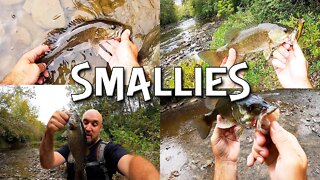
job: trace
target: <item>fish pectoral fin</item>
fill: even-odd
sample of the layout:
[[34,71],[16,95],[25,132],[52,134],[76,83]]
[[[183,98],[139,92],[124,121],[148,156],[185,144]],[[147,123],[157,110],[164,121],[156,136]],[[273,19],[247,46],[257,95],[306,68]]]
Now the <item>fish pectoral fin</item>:
[[208,63],[212,66],[220,66],[222,59],[220,61],[219,57],[220,58],[217,53],[216,50],[204,50],[206,51],[202,51],[198,53],[198,55],[200,58]]
[[271,56],[272,52],[272,48],[270,47],[266,49],[263,51],[263,54],[266,60],[269,60]]
[[205,139],[209,134],[212,127],[212,122],[216,119],[212,117],[212,113],[208,113],[210,114],[203,115],[193,120],[193,125],[198,131],[202,139]]
[[229,30],[225,33],[224,42],[224,44],[228,44],[229,43],[238,36],[241,30],[241,28],[233,28]]
[[236,64],[240,63],[244,61],[246,57],[245,55],[237,54],[236,59],[235,65]]

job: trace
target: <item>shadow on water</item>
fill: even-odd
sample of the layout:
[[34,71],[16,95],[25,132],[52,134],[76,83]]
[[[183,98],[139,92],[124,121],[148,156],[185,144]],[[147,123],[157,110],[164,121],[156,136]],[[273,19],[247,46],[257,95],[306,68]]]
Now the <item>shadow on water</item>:
[[[171,105],[167,111],[161,113],[161,144],[160,149],[161,179],[175,178],[176,179],[212,179],[213,175],[214,163],[211,151],[210,138],[212,131],[207,138],[203,140],[192,124],[192,120],[209,111],[205,106],[202,99],[186,99],[184,102],[177,105]],[[320,106],[318,102],[320,101],[320,90],[276,90],[262,93],[258,93],[267,101],[275,104],[280,107],[280,114],[279,123],[287,130],[296,136],[307,155],[309,164],[308,169],[308,179],[320,179],[320,156],[318,152],[320,145]],[[240,139],[241,141],[241,148],[240,157],[238,163],[238,173],[239,179],[267,178],[268,176],[265,166],[256,164],[253,168],[246,167],[246,158],[251,149],[254,135],[254,129],[246,129]]]
[[[157,50],[156,45],[151,46],[142,46],[146,40],[149,45],[154,44],[159,44],[159,37],[149,36],[159,28],[159,22],[160,2],[155,0],[141,0],[135,1],[127,0],[78,0],[74,1],[64,0],[59,1],[55,0],[21,0],[17,1],[0,1],[0,52],[1,58],[0,80],[10,71],[18,60],[24,53],[41,44],[45,41],[47,33],[52,29],[65,27],[73,20],[79,18],[87,20],[102,19],[111,19],[132,28],[132,40],[138,46],[139,50],[145,52],[139,55],[145,58],[139,61],[142,66],[150,66],[155,64],[159,66],[159,56],[155,55]],[[56,84],[74,83],[70,79],[70,72],[72,67],[73,61],[77,64],[88,60],[92,68],[83,76],[90,81],[93,81],[94,67],[106,67],[107,63],[99,56],[94,52],[94,48],[90,46],[85,49],[81,46],[72,48],[72,53],[68,52],[64,53],[58,57],[56,62],[48,67],[51,74],[50,82]],[[145,48],[153,50],[146,52]],[[148,59],[145,57],[150,57],[155,59]]]

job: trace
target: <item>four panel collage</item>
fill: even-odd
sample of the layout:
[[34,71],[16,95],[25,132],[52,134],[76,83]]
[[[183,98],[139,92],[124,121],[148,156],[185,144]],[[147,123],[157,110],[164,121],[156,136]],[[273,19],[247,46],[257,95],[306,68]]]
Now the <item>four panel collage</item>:
[[79,180],[102,179],[177,180],[238,179],[320,179],[320,1],[316,0],[267,0],[88,0],[0,0],[0,179],[72,179]]

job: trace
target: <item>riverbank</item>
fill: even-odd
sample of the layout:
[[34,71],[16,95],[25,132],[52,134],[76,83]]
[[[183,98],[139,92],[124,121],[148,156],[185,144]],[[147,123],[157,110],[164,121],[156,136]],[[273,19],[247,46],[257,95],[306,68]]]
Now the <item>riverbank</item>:
[[53,169],[49,170],[44,169],[40,166],[39,151],[37,148],[32,148],[26,147],[20,149],[14,150],[10,150],[0,151],[0,179],[64,179],[65,166],[63,165]]

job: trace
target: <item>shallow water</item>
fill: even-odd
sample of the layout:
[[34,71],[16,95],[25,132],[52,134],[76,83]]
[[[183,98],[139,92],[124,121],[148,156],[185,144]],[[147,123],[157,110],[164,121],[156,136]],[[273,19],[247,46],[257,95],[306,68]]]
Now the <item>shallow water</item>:
[[[160,2],[156,0],[100,0],[44,0],[26,0],[6,1],[0,0],[0,53],[1,57],[0,80],[10,71],[18,60],[24,53],[41,44],[45,41],[47,32],[55,28],[60,28],[64,27],[72,20],[80,17],[89,20],[98,19],[112,19],[131,27],[132,29],[132,39],[141,51],[144,41],[148,41],[150,46],[145,46],[142,48],[153,49],[150,51],[145,50],[138,55],[145,58],[140,60],[141,66],[159,65],[159,57],[155,47],[159,44],[159,38],[152,36],[147,36],[158,28],[159,22]],[[52,81],[56,84],[72,83],[69,76],[71,70],[72,64],[77,64],[84,61],[79,52],[75,52],[75,56],[69,57],[63,57],[63,60],[52,65],[49,69],[53,75]],[[85,59],[89,62],[92,67],[106,67],[107,63],[99,56],[93,53],[93,49],[89,49],[85,53]],[[94,68],[82,75],[87,79],[93,81]],[[78,2],[76,7],[73,2]]]
[[194,58],[194,59],[199,60],[199,58],[197,55],[198,52],[204,49],[208,49],[211,39],[213,33],[218,23],[214,22],[202,22],[192,18],[173,24],[169,25],[161,30],[161,40],[160,44],[161,48],[160,52],[161,56],[161,66],[163,67],[164,75],[164,80],[170,77],[173,67],[178,65],[182,61]]
[[[210,140],[211,132],[209,136],[203,140],[192,124],[192,120],[209,111],[204,105],[203,100],[199,99],[195,102],[194,98],[186,100],[183,104],[162,113],[161,114],[161,126],[160,167],[161,179],[167,179],[170,177],[176,179],[212,179],[213,175],[214,163],[211,151]],[[279,123],[287,130],[296,136],[307,155],[309,164],[308,171],[308,179],[320,179],[320,157],[318,150],[320,147],[320,106],[318,102],[320,101],[320,90],[279,90],[261,93],[258,93],[268,101],[278,105],[280,108],[280,114]],[[247,129],[241,137],[241,149],[238,164],[238,173],[239,179],[247,179],[268,178],[266,167],[257,164],[252,168],[246,168],[246,158],[249,153],[252,146],[253,138],[254,133],[252,129]]]

